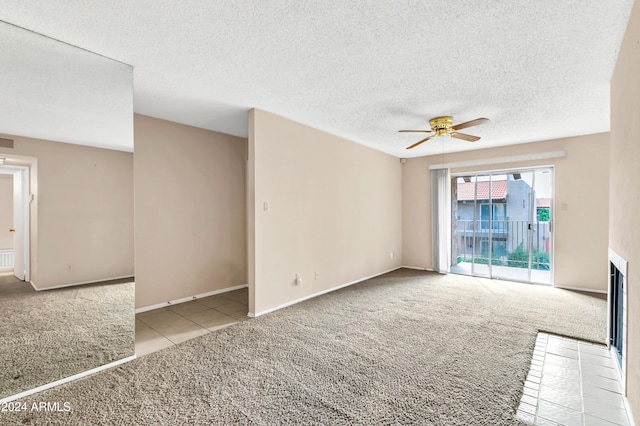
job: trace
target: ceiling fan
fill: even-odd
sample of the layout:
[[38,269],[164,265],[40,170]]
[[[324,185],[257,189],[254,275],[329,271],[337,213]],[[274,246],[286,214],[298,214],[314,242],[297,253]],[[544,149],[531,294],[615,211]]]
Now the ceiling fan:
[[482,124],[490,120],[486,118],[480,118],[453,126],[453,117],[449,116],[441,116],[431,119],[429,122],[431,130],[401,130],[398,132],[412,132],[435,133],[427,137],[406,148],[407,149],[411,149],[437,136],[448,135],[452,137],[470,142],[476,142],[481,138],[479,137],[458,132],[458,130]]

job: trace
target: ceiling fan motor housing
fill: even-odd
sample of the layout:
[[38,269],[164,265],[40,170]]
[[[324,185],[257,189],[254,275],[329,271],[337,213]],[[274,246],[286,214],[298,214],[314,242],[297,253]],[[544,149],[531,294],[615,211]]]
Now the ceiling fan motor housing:
[[449,134],[453,125],[453,116],[441,116],[433,118],[429,122],[431,127],[435,133],[439,136]]

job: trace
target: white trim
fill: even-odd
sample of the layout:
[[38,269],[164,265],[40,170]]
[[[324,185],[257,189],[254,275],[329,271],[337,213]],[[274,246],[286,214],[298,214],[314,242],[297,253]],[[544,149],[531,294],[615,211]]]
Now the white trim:
[[429,165],[429,170],[448,168],[471,167],[476,166],[498,164],[537,160],[566,157],[566,151],[562,150],[563,151],[554,151],[548,152],[527,154],[510,156],[498,157],[483,159],[445,163]]
[[[616,351],[610,343],[609,335],[607,338],[607,347],[609,351],[609,355],[615,366],[615,370],[617,371],[619,381],[622,386],[622,397],[626,396],[626,378],[625,373],[621,364],[618,360]],[[622,361],[625,361],[624,357]]]
[[633,413],[630,406],[628,399],[626,395],[626,378],[619,363],[618,362],[616,353],[612,346],[607,342],[609,349],[609,355],[613,362],[616,367],[616,371],[618,372],[619,378],[623,386],[623,393],[622,398],[624,403],[630,426],[635,426],[636,424],[633,417]]
[[273,308],[266,309],[257,313],[249,312],[248,315],[249,317],[253,318],[276,311],[283,308],[290,306],[315,297],[340,289],[354,284],[374,278],[378,276],[383,275],[396,270],[404,268],[403,266],[399,266],[367,277],[366,277],[350,282],[325,290],[297,299],[277,306]]
[[578,287],[564,286],[555,285],[554,288],[569,290],[579,291],[586,292],[602,294],[606,294],[609,292],[606,290],[600,290],[585,288]]
[[[31,239],[30,235],[31,221],[31,203],[33,196],[31,189],[31,162],[27,165],[8,165],[4,164],[0,165],[0,174],[13,174],[14,184],[13,188],[15,192],[16,179],[17,175],[19,180],[21,193],[19,199],[21,202],[21,219],[15,221],[19,224],[15,226],[19,232],[23,233],[22,251],[22,261],[21,265],[14,265],[13,272],[18,278],[25,281],[30,281],[31,273],[31,256],[30,243]],[[23,273],[18,269],[18,275],[15,274],[17,268],[21,268]],[[16,196],[14,192],[14,201]]]
[[136,355],[133,355],[83,372],[37,387],[2,399],[0,399],[0,405],[5,403],[31,395],[51,388],[57,386],[88,376],[136,359]]
[[636,425],[631,408],[630,404],[627,397],[623,395],[623,400],[628,418],[630,426],[636,426]]
[[206,297],[210,296],[224,293],[237,290],[248,287],[247,283],[235,286],[199,294],[156,304],[138,308],[134,309],[136,314],[165,307],[187,302]]
[[628,273],[628,262],[621,256],[612,249],[608,247],[608,255],[610,262],[614,264],[619,271],[621,272],[623,276],[627,277]]
[[87,284],[95,284],[114,280],[127,279],[131,278],[133,283],[135,277],[129,274],[128,276],[124,276],[102,279],[96,281],[96,280],[66,284],[56,286],[39,288],[35,285],[33,281],[29,282],[36,291],[44,291],[56,289],[69,287]]
[[611,356],[619,374],[623,391],[623,396],[626,397],[627,393],[628,349],[628,295],[627,291],[628,275],[628,262],[621,256],[612,249],[608,247],[608,263],[607,267],[608,271],[612,263],[622,275],[622,288],[623,292],[622,315],[623,330],[621,330],[622,334],[622,347],[621,362],[618,362],[617,355],[614,353],[610,335],[612,315],[611,308],[611,291],[613,283],[611,281],[611,274],[609,273],[608,281],[607,316],[607,345],[611,352]]
[[433,272],[435,271],[431,268],[423,267],[419,267],[403,265],[403,266],[400,267],[403,268],[415,270],[420,270]]

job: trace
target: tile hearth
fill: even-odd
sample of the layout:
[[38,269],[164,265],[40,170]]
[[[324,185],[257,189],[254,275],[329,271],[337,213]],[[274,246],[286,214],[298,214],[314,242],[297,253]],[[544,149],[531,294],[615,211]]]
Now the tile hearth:
[[630,426],[624,402],[618,372],[606,346],[545,333],[538,333],[529,373],[525,382],[521,401],[516,414],[517,418],[539,425],[592,426]]

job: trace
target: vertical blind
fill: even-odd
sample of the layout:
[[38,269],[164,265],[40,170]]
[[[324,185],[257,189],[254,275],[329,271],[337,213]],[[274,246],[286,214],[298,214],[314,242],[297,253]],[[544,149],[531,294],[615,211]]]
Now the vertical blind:
[[442,273],[449,273],[451,245],[450,241],[451,237],[451,192],[450,169],[446,168],[431,170],[432,235],[433,270]]

